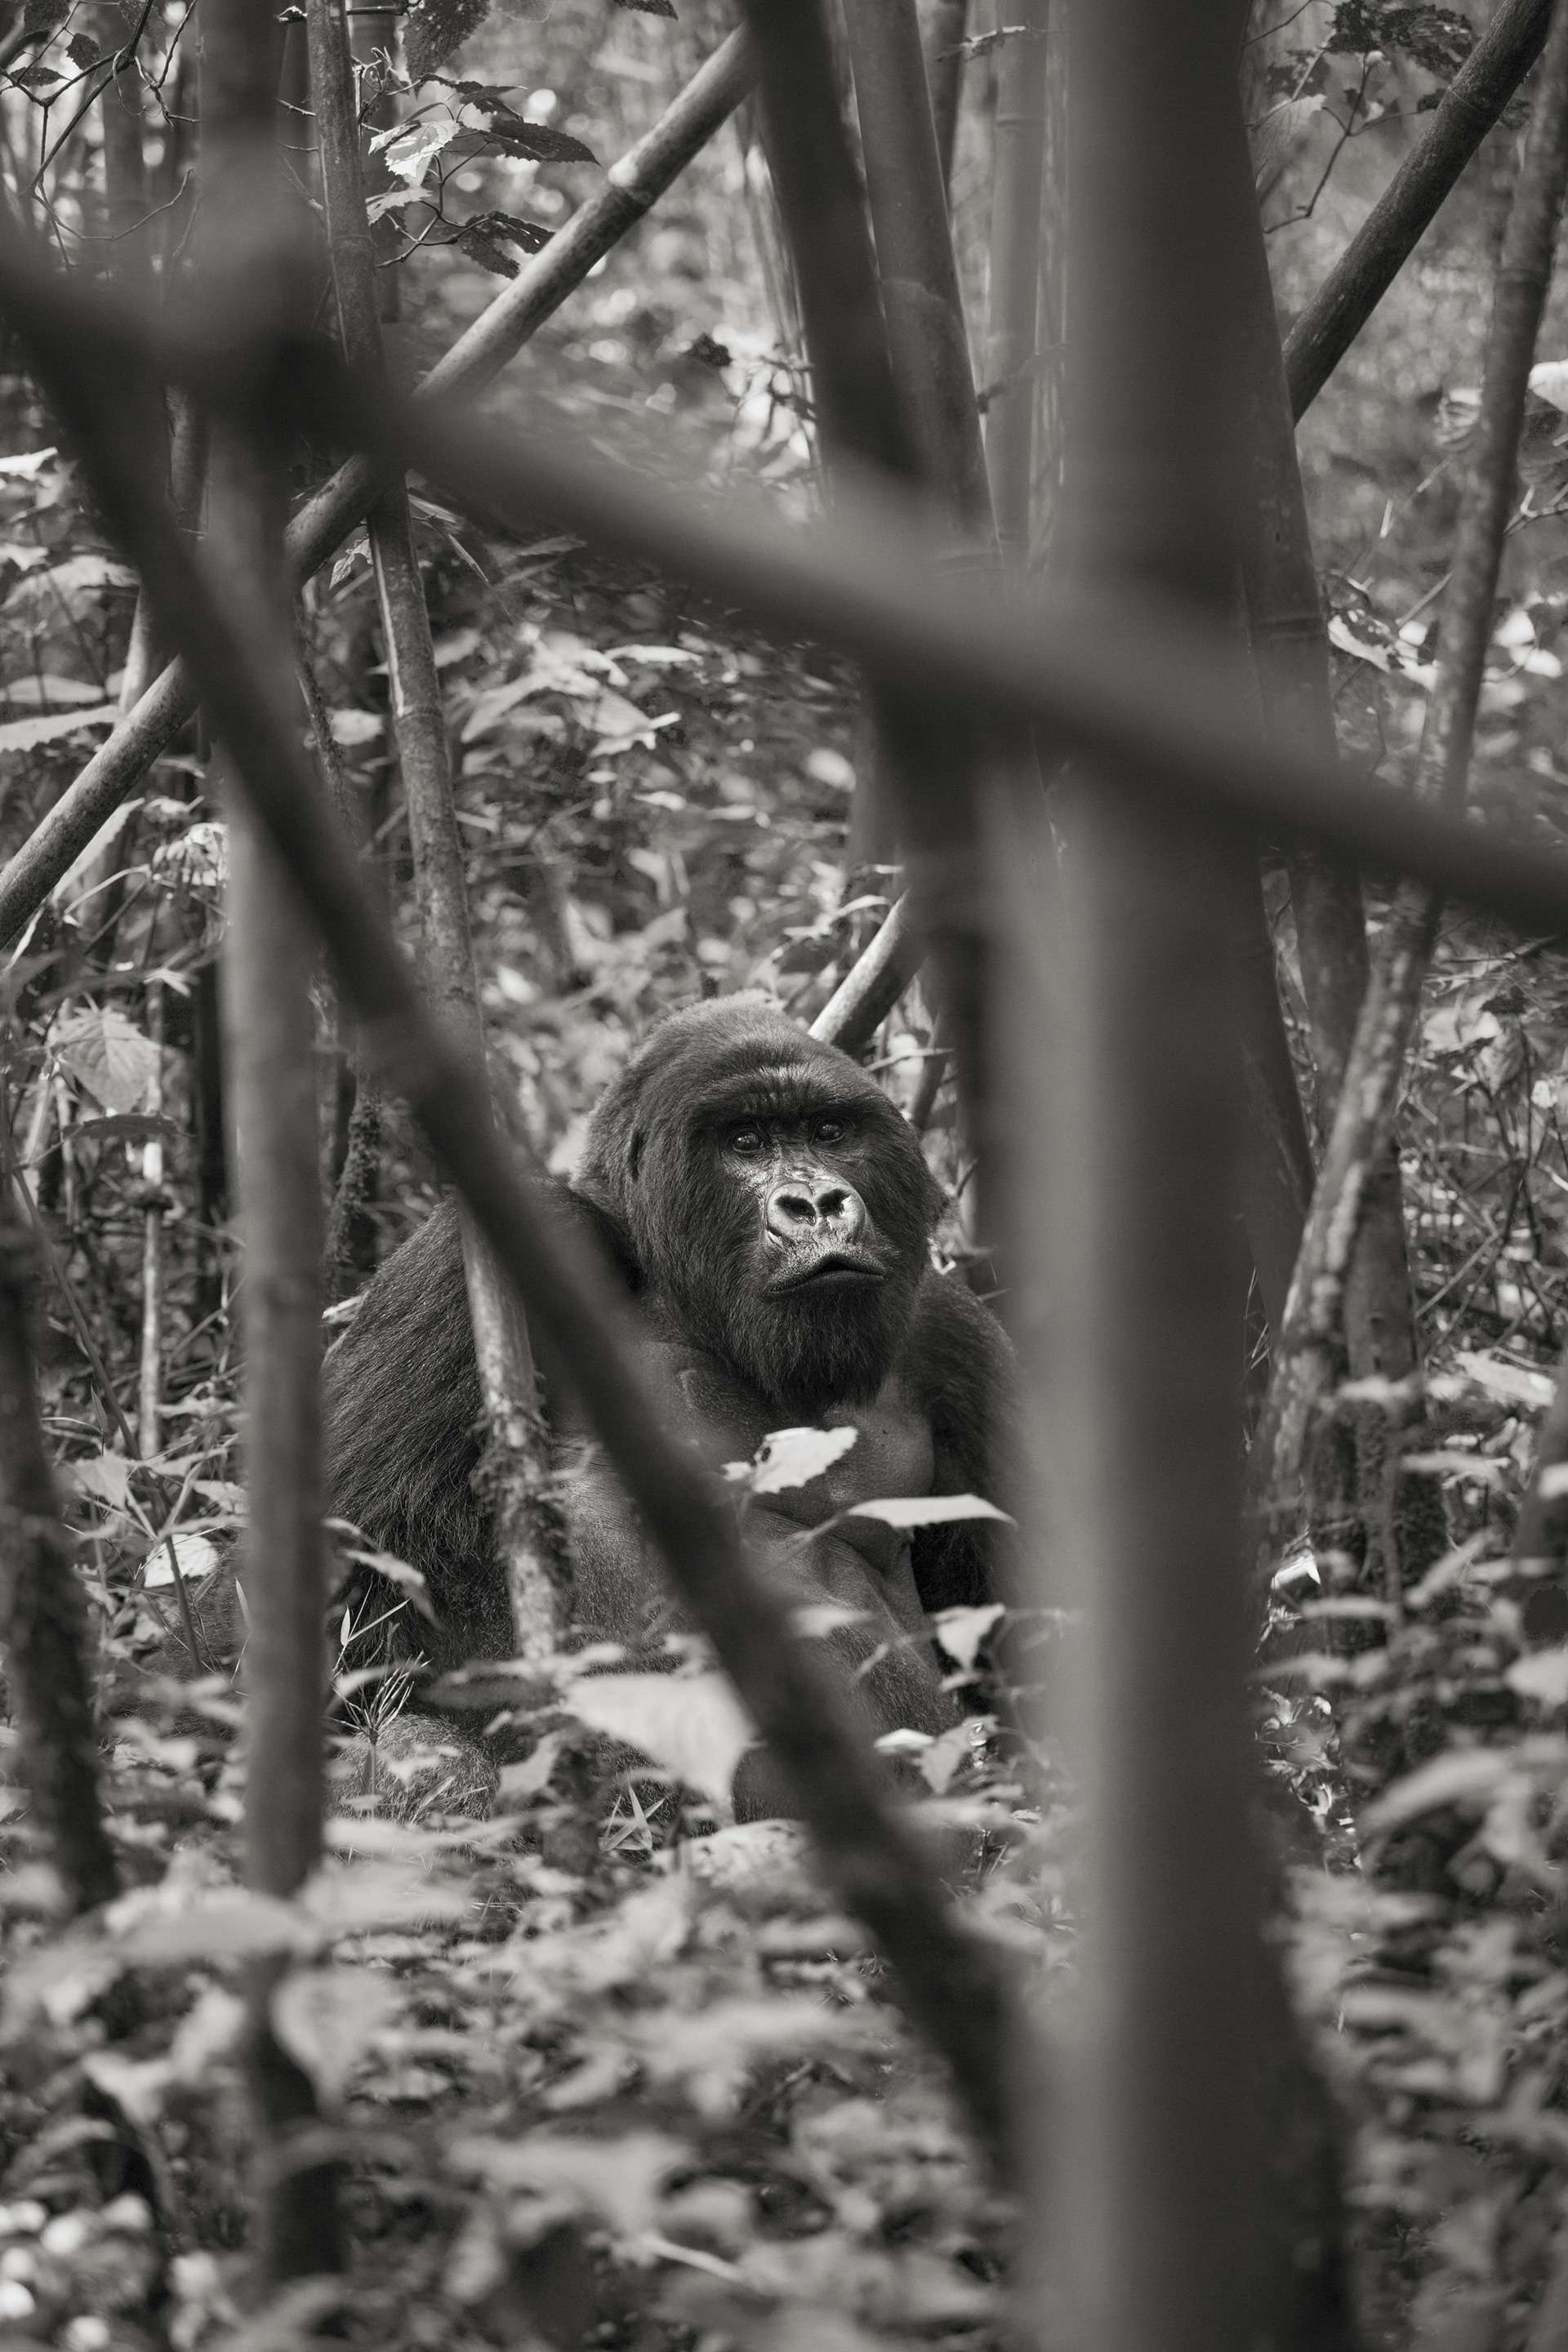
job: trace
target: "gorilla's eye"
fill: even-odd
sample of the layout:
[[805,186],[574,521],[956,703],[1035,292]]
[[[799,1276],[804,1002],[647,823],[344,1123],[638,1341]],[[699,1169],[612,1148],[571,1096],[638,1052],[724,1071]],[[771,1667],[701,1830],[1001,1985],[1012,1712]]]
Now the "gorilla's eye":
[[843,1140],[847,1133],[847,1121],[837,1118],[823,1118],[813,1122],[811,1129],[812,1141],[820,1145],[833,1145]]
[[742,1155],[755,1155],[763,1150],[765,1140],[762,1129],[753,1123],[733,1128],[725,1138],[728,1150]]

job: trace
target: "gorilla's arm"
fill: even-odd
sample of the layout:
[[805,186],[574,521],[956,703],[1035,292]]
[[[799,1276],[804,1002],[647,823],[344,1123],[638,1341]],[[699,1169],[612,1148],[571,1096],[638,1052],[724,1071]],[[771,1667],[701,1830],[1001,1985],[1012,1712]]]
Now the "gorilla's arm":
[[[478,1657],[510,1656],[512,1642],[504,1573],[494,1558],[489,1519],[473,1486],[482,1451],[483,1406],[471,1337],[457,1205],[448,1197],[378,1271],[351,1324],[325,1358],[322,1378],[328,1495],[332,1514],[353,1521],[372,1543],[421,1570],[440,1623],[421,1629],[421,1642],[433,1664],[445,1669]],[[541,1187],[542,1205],[566,1223],[579,1242],[596,1250],[617,1281],[627,1284],[615,1234],[603,1213],[563,1186]],[[534,1338],[551,1419],[559,1427],[573,1419],[570,1399],[547,1348]]]
[[[932,1493],[973,1493],[1005,1508],[1012,1507],[1017,1444],[1016,1370],[1012,1348],[999,1322],[956,1276],[932,1273],[922,1281],[904,1366],[906,1383],[929,1415],[934,1454]],[[975,1520],[916,1530],[914,1574],[922,1605],[929,1612],[994,1599],[999,1540],[997,1523]]]
[[[858,1615],[826,1635],[828,1646],[866,1702],[869,1733],[899,1724],[937,1734],[952,1720],[952,1708],[939,1689],[907,1544],[894,1531],[863,1522],[854,1529],[823,1525],[851,1502],[897,1492],[927,1490],[931,1449],[916,1407],[902,1401],[861,1414],[862,1438],[828,1476],[783,1496],[749,1502],[740,1523],[750,1554],[777,1591],[802,1607],[834,1601]],[[578,1632],[636,1643],[679,1624],[658,1555],[599,1449],[584,1445],[563,1484],[574,1570],[574,1616]],[[649,1339],[641,1352],[651,1384],[666,1402],[673,1428],[684,1432],[711,1467],[752,1456],[773,1419],[742,1385],[679,1341]],[[901,1456],[914,1465],[905,1476],[895,1467]]]

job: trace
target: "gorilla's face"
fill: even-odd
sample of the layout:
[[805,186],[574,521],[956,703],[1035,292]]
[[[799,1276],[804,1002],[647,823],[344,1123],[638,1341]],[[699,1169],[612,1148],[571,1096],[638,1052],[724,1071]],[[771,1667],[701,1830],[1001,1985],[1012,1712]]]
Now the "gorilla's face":
[[647,1292],[664,1302],[685,1334],[730,1365],[784,1414],[808,1421],[834,1405],[862,1403],[879,1392],[906,1334],[926,1259],[933,1190],[913,1130],[855,1064],[773,1013],[737,1013],[733,1001],[678,1017],[656,1034],[597,1119],[583,1181],[620,1215]]

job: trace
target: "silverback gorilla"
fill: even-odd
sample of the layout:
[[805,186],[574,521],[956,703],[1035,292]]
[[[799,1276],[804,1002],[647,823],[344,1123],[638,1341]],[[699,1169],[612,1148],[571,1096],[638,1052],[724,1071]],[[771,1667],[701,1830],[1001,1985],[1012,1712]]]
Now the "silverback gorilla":
[[[869,1519],[821,1525],[856,1501],[992,1489],[1010,1381],[1009,1350],[997,1324],[961,1283],[933,1271],[927,1249],[937,1197],[914,1130],[848,1056],[813,1039],[760,997],[742,996],[706,1003],[664,1019],[597,1105],[564,1213],[592,1226],[636,1299],[637,1344],[671,1420],[715,1466],[751,1456],[768,1431],[802,1423],[857,1429],[857,1444],[812,1486],[752,1503],[745,1522],[754,1552],[792,1596],[846,1604],[859,1615],[830,1635],[873,1734],[905,1726],[935,1732],[952,1719],[921,1613],[989,1596],[993,1522],[960,1521],[903,1533]],[[476,1485],[481,1405],[468,1331],[456,1216],[445,1206],[387,1262],[325,1364],[331,1508],[423,1572],[440,1625],[420,1627],[426,1654],[437,1668],[510,1651],[506,1597]],[[675,1624],[658,1560],[598,1449],[577,1441],[562,1447],[576,1634],[639,1644]],[[737,1811],[772,1810],[764,1759],[737,1780]]]

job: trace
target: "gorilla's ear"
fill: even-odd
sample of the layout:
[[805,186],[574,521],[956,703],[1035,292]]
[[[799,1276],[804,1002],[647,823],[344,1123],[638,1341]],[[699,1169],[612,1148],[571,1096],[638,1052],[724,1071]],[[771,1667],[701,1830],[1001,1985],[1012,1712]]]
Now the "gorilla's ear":
[[626,1156],[626,1165],[628,1177],[635,1181],[638,1174],[644,1153],[646,1139],[641,1127],[634,1127],[629,1137]]
[[571,1186],[561,1186],[556,1195],[558,1211],[626,1288],[634,1294],[643,1286],[643,1277],[628,1228],[617,1213],[599,1199]]

